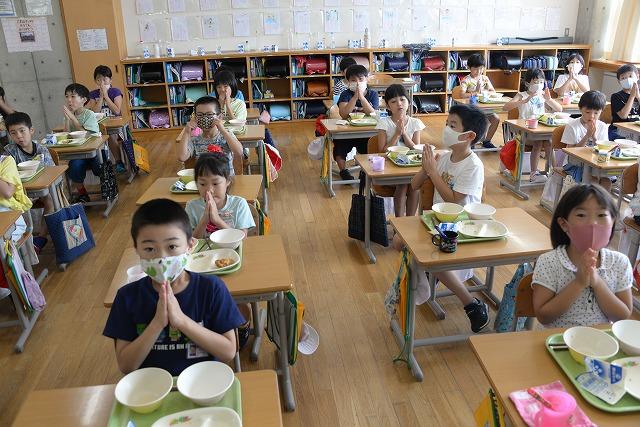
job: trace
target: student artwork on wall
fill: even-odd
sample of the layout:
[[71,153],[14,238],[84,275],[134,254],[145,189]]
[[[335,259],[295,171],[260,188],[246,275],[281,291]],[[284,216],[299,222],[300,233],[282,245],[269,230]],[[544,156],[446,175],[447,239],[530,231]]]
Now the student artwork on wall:
[[154,13],[154,8],[153,1],[151,0],[136,0],[136,11],[138,15],[149,14]]
[[25,0],[26,14],[29,16],[48,16],[53,15],[51,0]]
[[249,3],[248,0],[232,0],[231,2],[232,8],[238,9],[243,8],[247,8],[249,7]]
[[145,42],[154,42],[158,41],[157,30],[156,26],[154,21],[150,20],[139,20],[140,41]]
[[311,32],[310,27],[311,15],[309,11],[306,10],[302,11],[294,11],[294,29],[295,33],[300,34],[308,34]]
[[216,38],[220,36],[219,28],[220,26],[218,16],[213,16],[208,16],[202,17],[202,32],[203,38],[207,39],[211,39]]
[[168,11],[171,13],[184,12],[186,11],[186,7],[185,0],[168,0]]
[[242,12],[237,12],[233,14],[233,33],[235,37],[248,37],[250,34],[250,14]]
[[355,9],[353,12],[353,32],[359,32],[364,33],[364,31],[370,27],[369,15],[369,11],[366,9]]
[[171,18],[171,30],[172,40],[177,41],[185,41],[189,40],[189,28],[187,18],[182,16],[181,16]]
[[279,12],[272,12],[268,13],[265,13],[263,17],[265,35],[273,35],[281,33],[280,16]]
[[336,9],[331,9],[329,10],[325,10],[324,17],[325,17],[324,28],[325,33],[337,33],[341,31],[339,11]]
[[199,0],[200,10],[203,11],[209,11],[216,10],[217,8],[216,0]]

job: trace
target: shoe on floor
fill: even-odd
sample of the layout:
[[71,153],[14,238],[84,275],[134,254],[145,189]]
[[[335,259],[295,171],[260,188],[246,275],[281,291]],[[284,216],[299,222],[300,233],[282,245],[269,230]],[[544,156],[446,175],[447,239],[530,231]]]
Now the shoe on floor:
[[489,140],[487,140],[482,142],[482,147],[486,149],[494,149],[497,147]]
[[241,351],[247,343],[250,335],[250,328],[248,324],[246,326],[242,326],[238,328],[239,348]]
[[33,239],[33,243],[35,252],[39,255],[41,251],[44,247],[47,244],[48,240],[46,237],[38,236],[34,236]]
[[344,169],[340,171],[339,174],[343,181],[344,180],[355,180],[355,177],[350,173],[348,169]]
[[471,303],[464,307],[464,309],[468,317],[471,324],[471,330],[475,333],[479,332],[488,325],[489,321],[488,310],[487,304],[481,301],[474,297],[474,302]]
[[72,203],[86,203],[90,202],[90,198],[88,194],[76,194],[73,198]]
[[115,166],[115,173],[118,174],[123,174],[127,172],[127,171],[123,163],[124,162],[117,162]]
[[0,287],[0,300],[5,298],[9,296],[11,293],[11,291],[7,288]]
[[533,173],[532,173],[530,177],[530,183],[536,183],[534,184],[540,183],[544,183],[548,180],[547,176],[541,174],[541,173],[537,171]]

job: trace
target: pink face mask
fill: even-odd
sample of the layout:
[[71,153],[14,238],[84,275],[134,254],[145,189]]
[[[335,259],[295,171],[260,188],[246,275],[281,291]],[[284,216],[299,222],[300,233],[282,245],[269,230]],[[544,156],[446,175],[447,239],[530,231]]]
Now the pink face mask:
[[578,251],[583,252],[590,248],[597,251],[607,246],[609,242],[611,234],[612,226],[608,225],[594,224],[568,225],[568,231],[567,233],[572,243]]

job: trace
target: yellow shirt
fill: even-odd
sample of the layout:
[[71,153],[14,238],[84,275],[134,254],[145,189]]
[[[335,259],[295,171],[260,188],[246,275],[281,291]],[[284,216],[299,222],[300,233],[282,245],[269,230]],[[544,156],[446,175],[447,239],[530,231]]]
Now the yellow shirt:
[[[474,78],[468,75],[461,81],[460,86],[462,87],[463,93],[472,92],[477,92],[476,88],[478,83],[478,77]],[[489,90],[488,81],[489,83],[488,77],[484,76],[482,85],[481,90]]]
[[3,198],[0,198],[0,206],[3,206],[13,210],[24,212],[32,207],[32,203],[26,194],[23,187],[22,182],[19,176],[16,163],[12,156],[2,156],[0,159],[0,179],[15,186],[15,191],[12,197],[7,199]]

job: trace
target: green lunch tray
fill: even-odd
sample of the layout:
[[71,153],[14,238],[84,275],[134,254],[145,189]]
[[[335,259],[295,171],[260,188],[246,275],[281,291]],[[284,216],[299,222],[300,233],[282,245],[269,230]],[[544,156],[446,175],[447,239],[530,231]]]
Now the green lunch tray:
[[[423,223],[427,228],[429,232],[433,235],[438,234],[433,225],[434,224],[439,224],[440,222],[436,217],[434,212],[432,210],[428,210],[423,212],[423,213],[420,217]],[[499,240],[506,238],[504,237],[495,237],[479,238],[465,237],[461,234],[459,234],[458,243],[471,243],[488,241]],[[454,222],[469,220],[469,218],[466,212],[462,212],[456,219]]]
[[[617,413],[640,411],[640,401],[636,399],[627,393],[614,405],[609,404],[582,388],[575,379],[578,375],[586,372],[585,366],[578,364],[571,356],[569,350],[554,350],[548,345],[553,344],[563,344],[564,342],[562,333],[550,335],[546,340],[545,346],[553,358],[584,399],[593,406],[603,411]],[[620,350],[610,361],[628,356]],[[612,334],[610,330],[606,330],[607,333]]]
[[[169,393],[159,408],[148,414],[140,414],[133,411],[121,404],[116,400],[112,409],[107,426],[110,427],[127,427],[129,422],[132,421],[136,427],[149,427],[156,421],[165,416],[190,409],[201,408],[176,390]],[[232,409],[242,417],[241,385],[239,381],[236,377],[234,382],[221,401],[216,404],[210,406],[219,407],[224,407]],[[178,379],[174,377],[174,383]]]
[[377,120],[372,118],[373,119],[360,123],[355,123],[350,119],[348,119],[348,122],[350,126],[362,127],[375,126],[377,125]]
[[[395,165],[399,167],[414,167],[421,166],[422,162],[423,161],[411,162],[407,164],[402,164],[397,162],[397,157],[398,153],[391,152],[387,154],[387,158]],[[405,154],[409,155],[420,154],[424,154],[420,151],[414,150],[410,150]]]
[[176,183],[172,184],[170,188],[170,192],[174,194],[197,194],[199,193],[198,190],[181,190],[177,189],[175,184]]
[[[243,257],[243,240],[239,246],[236,250],[240,257],[240,262],[236,265],[228,269],[219,270],[215,272],[211,272],[203,273],[201,274],[209,274],[218,276],[231,274],[237,271],[242,267]],[[212,249],[216,249],[212,243],[210,243],[211,247],[207,245],[207,239],[198,239],[198,242],[195,247],[193,253],[197,253],[208,250]]]
[[611,159],[615,160],[624,161],[633,161],[637,160],[640,156],[632,156],[634,157],[628,156],[613,156],[612,154]]
[[33,175],[27,178],[21,180],[22,183],[27,183],[33,180],[42,173],[42,171],[46,168],[42,166],[37,169],[37,171]]
[[503,104],[509,102],[510,99],[505,100],[505,97],[500,97],[502,98],[490,98],[486,100],[480,99],[478,101],[479,103],[484,104]]

